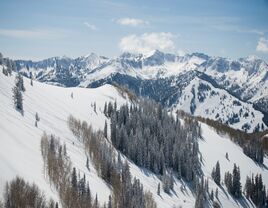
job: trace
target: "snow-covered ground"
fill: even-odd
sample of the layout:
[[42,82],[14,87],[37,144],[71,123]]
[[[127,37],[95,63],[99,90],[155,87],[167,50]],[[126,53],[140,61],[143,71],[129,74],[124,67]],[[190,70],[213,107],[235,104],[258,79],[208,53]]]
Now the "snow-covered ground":
[[[106,85],[96,89],[74,88],[63,88],[35,82],[31,87],[29,79],[24,79],[26,90],[23,94],[24,104],[24,116],[14,109],[12,95],[12,88],[14,85],[14,75],[11,77],[6,77],[1,72],[0,79],[0,133],[1,137],[0,152],[0,188],[2,192],[6,181],[11,179],[18,175],[23,177],[30,182],[34,182],[50,196],[57,199],[56,194],[45,179],[43,173],[43,163],[40,150],[40,140],[44,130],[49,134],[54,134],[62,139],[60,140],[66,143],[68,153],[70,156],[72,163],[81,173],[85,173],[90,183],[90,187],[94,187],[93,194],[98,193],[98,198],[103,202],[108,200],[110,190],[104,181],[99,178],[91,164],[90,173],[86,167],[86,157],[81,144],[79,144],[73,136],[66,123],[68,116],[71,114],[76,117],[89,122],[96,129],[103,129],[105,118],[101,112],[103,109],[105,101],[117,101],[119,105],[125,101],[113,86]],[[35,126],[35,113],[39,113],[40,121],[37,129]],[[95,114],[93,106],[95,101],[97,108]],[[73,99],[70,97],[73,92]]]
[[[254,109],[251,103],[244,102],[229,94],[226,90],[213,87],[213,85],[199,78],[194,78],[189,84],[183,91],[181,96],[177,102],[173,106],[173,110],[182,110],[193,115],[220,121],[223,123],[229,122],[227,124],[231,127],[237,129],[241,129],[245,130],[244,126],[248,126],[247,132],[253,132],[256,127],[259,126],[260,130],[264,130],[260,127],[267,128],[263,120],[264,115],[261,112]],[[194,109],[191,113],[191,105]]]
[[[70,156],[72,163],[81,173],[85,173],[90,185],[93,194],[98,193],[98,197],[102,203],[107,201],[110,193],[110,188],[103,180],[99,178],[92,164],[90,164],[90,173],[86,167],[86,157],[82,145],[77,141],[68,128],[66,121],[68,116],[71,114],[75,117],[86,121],[91,124],[95,130],[103,128],[106,117],[102,113],[105,101],[112,101],[116,100],[119,105],[129,101],[122,97],[113,86],[107,85],[95,89],[75,88],[64,88],[36,82],[31,87],[29,79],[24,78],[26,90],[23,94],[24,102],[24,116],[14,109],[12,97],[12,90],[15,74],[11,77],[7,77],[0,73],[0,155],[0,192],[2,192],[6,181],[11,179],[18,175],[24,177],[27,181],[34,182],[49,196],[58,199],[56,191],[52,189],[43,174],[43,163],[40,150],[40,141],[43,131],[54,134],[60,137],[62,142],[66,143],[68,153]],[[234,163],[239,164],[242,176],[242,185],[244,185],[246,175],[250,175],[253,173],[262,173],[264,182],[268,187],[268,161],[265,157],[264,166],[259,166],[243,154],[241,148],[223,136],[219,135],[205,124],[202,124],[202,134],[204,139],[199,142],[200,146],[200,150],[203,156],[203,171],[206,177],[210,177],[211,172],[217,161],[220,160],[222,179],[225,171],[231,171]],[[181,181],[175,180],[174,192],[169,195],[161,191],[161,196],[157,196],[157,189],[158,183],[161,183],[157,176],[148,171],[140,168],[130,162],[130,169],[133,176],[139,178],[145,189],[151,191],[157,203],[159,208],[170,208],[174,206],[190,207],[194,206],[195,198],[189,188],[183,186]],[[240,204],[233,199],[226,191],[224,185],[222,190],[219,187],[219,193],[220,201],[223,207],[241,207],[245,204]],[[37,111],[41,119],[36,129],[35,124],[35,114]],[[216,184],[210,179],[209,188],[216,190]],[[225,155],[228,151],[230,160],[226,160]],[[93,103],[96,102],[96,113],[94,112]],[[253,206],[249,202],[245,201],[249,207]],[[73,98],[70,97],[73,92]]]

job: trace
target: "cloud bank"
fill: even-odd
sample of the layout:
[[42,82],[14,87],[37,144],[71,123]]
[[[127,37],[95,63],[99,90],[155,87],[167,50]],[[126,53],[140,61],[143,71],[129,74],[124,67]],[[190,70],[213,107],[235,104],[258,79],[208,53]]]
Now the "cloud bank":
[[258,42],[256,49],[256,51],[266,53],[268,53],[268,39],[267,39],[263,37],[261,37]]
[[122,51],[127,52],[140,53],[145,54],[157,49],[160,50],[167,51],[174,50],[175,48],[174,39],[174,35],[170,33],[161,32],[159,33],[145,33],[139,36],[134,34],[130,35],[124,37],[120,40],[119,47]]

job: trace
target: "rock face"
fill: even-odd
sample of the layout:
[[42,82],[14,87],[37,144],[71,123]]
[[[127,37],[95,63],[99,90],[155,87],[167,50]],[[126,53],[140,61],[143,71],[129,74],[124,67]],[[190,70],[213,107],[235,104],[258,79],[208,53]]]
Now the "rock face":
[[[16,60],[17,69],[26,76],[33,76],[39,81],[61,86],[70,87],[78,86],[83,87],[97,87],[108,83],[110,84],[115,83],[126,86],[138,94],[156,100],[171,110],[182,109],[192,114],[215,119],[234,127],[248,131],[260,130],[265,129],[268,124],[268,64],[262,60],[255,57],[241,58],[237,60],[233,60],[220,57],[211,57],[201,53],[187,54],[183,56],[178,56],[174,54],[164,53],[160,51],[155,51],[149,55],[125,53],[116,58],[108,58],[91,53],[92,54],[74,59],[66,57],[54,57],[39,62]],[[215,105],[213,108],[211,104]]]

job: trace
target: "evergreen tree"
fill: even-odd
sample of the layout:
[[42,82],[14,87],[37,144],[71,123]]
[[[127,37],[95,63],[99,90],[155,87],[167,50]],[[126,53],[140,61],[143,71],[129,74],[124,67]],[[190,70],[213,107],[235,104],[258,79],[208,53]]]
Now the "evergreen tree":
[[15,108],[21,112],[23,115],[24,110],[23,109],[23,98],[22,94],[20,90],[17,86],[14,86],[12,90],[13,92],[13,99]]
[[19,74],[16,76],[15,83],[19,90],[23,91],[24,93],[25,90],[23,78],[21,74]]
[[220,185],[221,180],[220,167],[219,161],[217,161],[216,166],[217,167],[213,168],[212,175],[212,177],[214,181],[217,185]]
[[71,184],[72,182],[72,188],[75,190],[77,190],[77,178],[76,169],[74,166],[72,173]]
[[160,183],[158,183],[157,193],[160,197]]
[[229,156],[227,151],[225,156],[227,160],[229,160]]
[[89,158],[87,156],[86,165],[87,169],[90,170],[89,165]]
[[216,199],[218,199],[218,188],[216,188],[215,195]]
[[107,138],[107,121],[105,119],[104,132],[104,137]]
[[109,199],[107,208],[112,208],[112,199],[111,195],[109,195]]
[[0,65],[3,65],[3,56],[1,52],[0,53]]
[[7,59],[6,60],[6,67],[8,68],[6,68],[9,75],[13,74],[12,73],[12,67],[11,60]]
[[241,188],[240,175],[240,171],[239,167],[236,166],[236,164],[234,164],[233,173],[233,180],[232,189],[232,193],[235,197],[240,198],[242,194]]

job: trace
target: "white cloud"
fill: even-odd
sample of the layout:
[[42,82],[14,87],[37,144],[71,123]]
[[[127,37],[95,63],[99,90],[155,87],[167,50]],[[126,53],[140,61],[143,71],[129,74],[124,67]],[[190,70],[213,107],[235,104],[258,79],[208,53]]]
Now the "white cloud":
[[0,36],[4,36],[13,38],[30,39],[54,39],[61,38],[65,36],[66,36],[66,31],[55,29],[0,29]]
[[265,37],[260,37],[260,38],[257,45],[256,50],[256,51],[261,52],[268,53],[268,39],[264,38]]
[[118,19],[116,22],[121,25],[128,26],[139,26],[148,25],[149,23],[150,22],[141,19],[131,18],[120,18],[122,19]]
[[87,22],[84,22],[84,25],[90,29],[94,31],[97,31],[98,29],[96,26]]
[[142,53],[144,54],[149,53],[155,49],[167,51],[174,50],[175,46],[173,45],[175,45],[173,40],[175,36],[173,34],[169,33],[162,32],[160,33],[145,33],[139,36],[134,34],[126,36],[122,38],[119,44],[120,50],[125,51],[137,53]]

